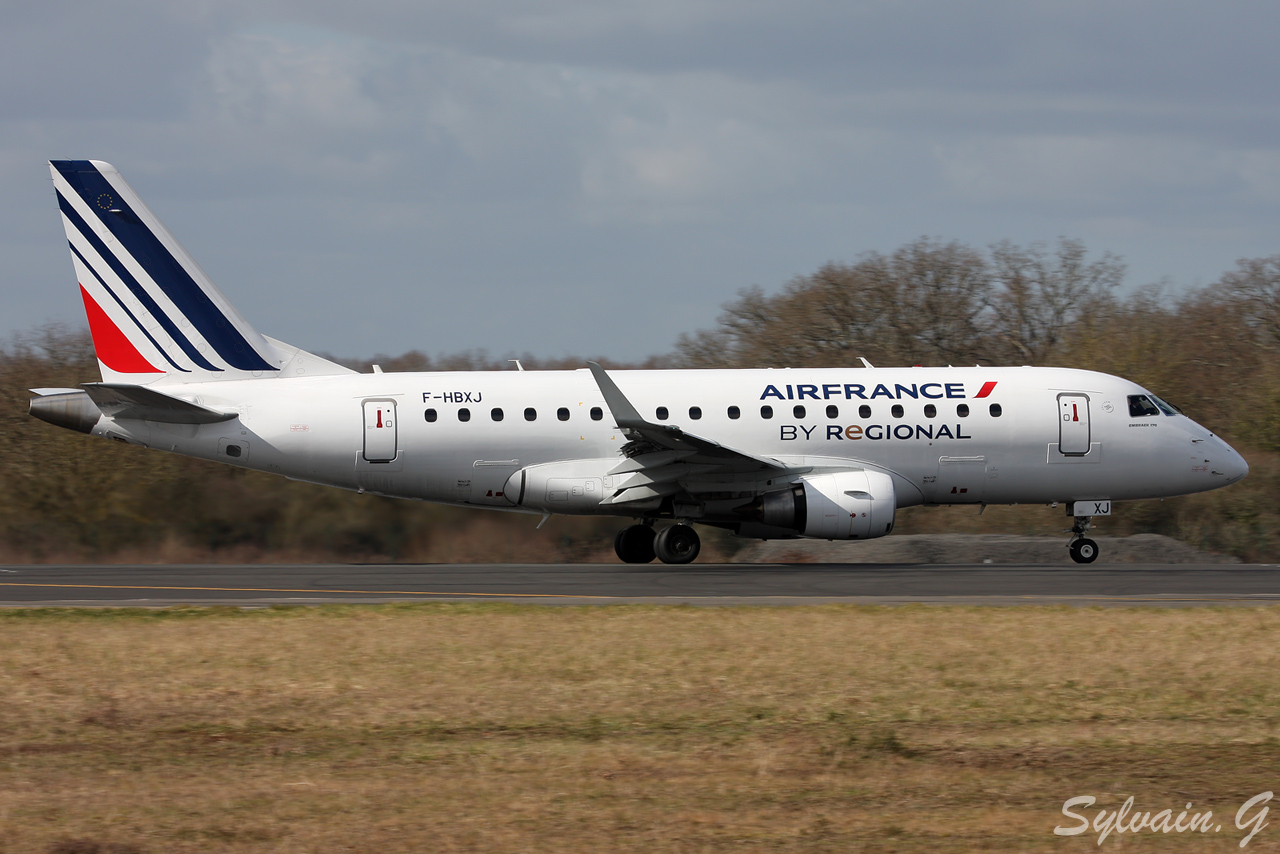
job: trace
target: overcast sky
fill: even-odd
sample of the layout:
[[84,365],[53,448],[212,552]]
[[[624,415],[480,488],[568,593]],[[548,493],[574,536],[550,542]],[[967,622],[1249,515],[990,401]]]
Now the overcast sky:
[[746,285],[774,290],[791,277],[872,250],[886,252],[925,234],[981,247],[1006,238],[1022,244],[1072,237],[1126,259],[1131,286],[1164,280],[1175,289],[1211,283],[1239,259],[1280,253],[1280,4],[1224,1],[978,2],[707,0],[466,0],[285,0],[153,2],[146,0],[11,0],[0,6],[0,151],[3,336],[50,321],[84,323],[45,160],[56,158],[110,160],[259,331],[303,347],[347,356],[464,350],[634,359],[669,350],[678,333],[712,325],[720,306]]

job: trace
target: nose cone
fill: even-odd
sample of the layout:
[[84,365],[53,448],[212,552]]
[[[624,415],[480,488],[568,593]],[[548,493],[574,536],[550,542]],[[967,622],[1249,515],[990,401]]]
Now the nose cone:
[[1213,459],[1212,474],[1224,477],[1224,485],[1234,483],[1244,478],[1249,472],[1248,462],[1233,448],[1224,442],[1220,442],[1221,446],[1221,453],[1214,455],[1220,459]]

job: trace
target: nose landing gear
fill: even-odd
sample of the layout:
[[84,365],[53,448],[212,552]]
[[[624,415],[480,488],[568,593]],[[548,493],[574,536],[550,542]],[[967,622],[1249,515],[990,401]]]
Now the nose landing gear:
[[1076,563],[1086,564],[1094,562],[1097,558],[1099,553],[1098,544],[1093,540],[1084,536],[1091,524],[1092,516],[1076,516],[1071,531],[1074,537],[1068,546],[1071,557]]

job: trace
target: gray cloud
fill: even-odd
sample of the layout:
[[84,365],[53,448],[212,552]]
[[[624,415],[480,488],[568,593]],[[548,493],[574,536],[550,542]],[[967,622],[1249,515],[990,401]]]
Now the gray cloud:
[[709,322],[738,286],[779,284],[792,275],[929,234],[981,244],[1075,236],[1128,258],[1135,282],[1167,278],[1181,284],[1209,281],[1243,255],[1273,254],[1280,162],[1271,84],[1279,68],[1270,42],[1280,11],[1257,3],[990,3],[570,2],[293,2],[163,4],[133,0],[107,4],[62,0],[15,10],[0,33],[0,178],[11,193],[2,221],[7,332],[51,318],[79,322],[65,249],[42,163],[52,156],[112,160],[262,331],[308,347],[355,354],[471,348],[636,357],[666,349],[678,333]]

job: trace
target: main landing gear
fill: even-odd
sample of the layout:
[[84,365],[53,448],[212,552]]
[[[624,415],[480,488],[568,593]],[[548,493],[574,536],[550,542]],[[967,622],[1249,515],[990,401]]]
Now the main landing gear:
[[1094,562],[1097,558],[1099,553],[1098,543],[1084,536],[1091,524],[1091,516],[1075,516],[1072,530],[1073,538],[1068,547],[1072,559],[1077,563],[1086,564]]
[[616,534],[614,544],[616,554],[622,562],[639,564],[652,562],[655,557],[655,532],[651,523],[630,526],[621,530]]
[[700,537],[690,525],[674,524],[656,533],[651,522],[645,524],[633,525],[618,532],[614,541],[616,555],[625,563],[649,563],[656,557],[666,564],[686,564],[695,560],[700,551]]

